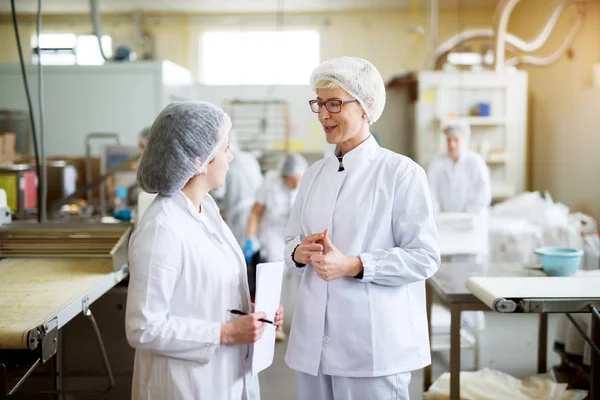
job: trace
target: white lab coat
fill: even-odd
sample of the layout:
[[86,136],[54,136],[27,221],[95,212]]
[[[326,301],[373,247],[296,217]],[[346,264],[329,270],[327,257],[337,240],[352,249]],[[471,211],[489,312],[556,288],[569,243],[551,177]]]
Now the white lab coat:
[[235,151],[226,179],[225,185],[216,191],[215,195],[219,197],[224,197],[224,205],[226,212],[226,221],[238,243],[242,248],[245,244],[247,223],[250,212],[255,202],[255,194],[263,182],[263,178],[258,161],[252,154],[244,151]]
[[179,192],[171,196],[158,196],[148,209],[131,238],[129,249],[130,278],[126,314],[126,332],[129,343],[136,348],[132,393],[132,399],[259,399],[258,381],[252,378],[250,371],[251,345],[220,345],[220,325],[233,319],[228,309],[240,309],[247,312],[251,310],[244,258],[231,232],[219,215],[218,208],[209,194],[202,200],[202,213],[198,212],[183,193]]
[[268,262],[274,262],[283,260],[285,244],[284,238],[286,225],[294,202],[298,191],[297,189],[291,189],[286,186],[279,171],[270,171],[266,175],[262,185],[256,195],[256,202],[265,206],[264,212],[261,219],[258,238],[261,246],[261,257]]
[[489,168],[481,156],[469,150],[465,149],[456,163],[446,154],[439,155],[431,161],[428,172],[428,177],[433,207],[436,213],[445,212],[471,213],[479,216],[480,231],[486,233],[482,241],[482,252],[479,258],[483,260],[487,257],[489,245],[488,234],[488,209],[491,202],[491,188]]
[[421,167],[408,158],[380,147],[372,136],[343,157],[344,172],[338,172],[339,162],[334,154],[312,165],[304,175],[286,230],[285,262],[291,269],[298,269],[290,256],[303,237],[329,228],[333,243],[343,254],[361,257],[364,269],[363,280],[347,277],[327,282],[318,277],[310,264],[304,267],[285,362],[292,369],[315,376],[320,372],[326,375],[353,377],[372,377],[390,375],[419,369],[431,363],[425,302],[425,280],[437,271],[440,262],[438,237],[425,174]]

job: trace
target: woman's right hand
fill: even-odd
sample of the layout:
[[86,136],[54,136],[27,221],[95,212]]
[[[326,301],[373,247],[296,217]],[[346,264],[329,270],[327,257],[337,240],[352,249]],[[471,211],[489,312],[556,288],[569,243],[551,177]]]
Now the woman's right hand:
[[263,312],[257,312],[252,314],[240,317],[227,323],[221,324],[221,344],[250,344],[258,341],[261,337],[265,328],[265,323],[258,320],[262,318],[266,318],[266,314]]
[[323,254],[323,245],[324,233],[317,233],[304,237],[300,245],[296,249],[294,256],[294,261],[300,264],[309,264],[311,256],[317,254]]

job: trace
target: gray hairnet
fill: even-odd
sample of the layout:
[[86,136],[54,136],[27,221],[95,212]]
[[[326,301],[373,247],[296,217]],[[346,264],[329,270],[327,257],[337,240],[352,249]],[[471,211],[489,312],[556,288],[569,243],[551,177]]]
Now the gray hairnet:
[[379,118],[383,112],[386,100],[385,85],[381,76],[377,69],[369,61],[355,57],[341,57],[326,61],[317,66],[312,73],[310,80],[311,87],[315,90],[319,82],[328,81],[335,83],[356,99],[362,107],[366,114],[371,125],[375,123]]
[[306,170],[308,168],[308,164],[305,158],[301,155],[297,153],[289,153],[285,158],[282,165],[281,170],[281,174],[284,176],[298,175],[302,175]]
[[[152,125],[144,153],[140,162],[137,173],[137,179],[140,186],[145,192],[169,195],[182,189],[189,180],[196,175],[205,172],[206,166],[213,158],[229,132],[232,125],[230,118],[222,109],[210,103],[198,101],[171,103],[160,113]],[[202,162],[199,168],[196,164],[196,157]]]
[[447,124],[443,129],[444,134],[448,135],[449,134],[460,136],[466,145],[470,140],[471,134],[471,130],[470,126],[467,122],[463,121],[454,121]]

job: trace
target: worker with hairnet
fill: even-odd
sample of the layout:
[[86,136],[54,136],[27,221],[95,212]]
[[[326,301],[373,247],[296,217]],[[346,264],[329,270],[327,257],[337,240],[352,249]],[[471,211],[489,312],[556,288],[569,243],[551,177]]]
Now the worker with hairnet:
[[[252,262],[255,251],[258,247],[257,240],[260,245],[260,260],[264,262],[274,262],[283,260],[285,244],[284,237],[286,224],[289,217],[292,205],[296,197],[302,176],[308,166],[306,159],[298,153],[288,153],[284,160],[279,171],[269,171],[256,196],[256,201],[249,216],[244,249],[244,254],[248,263]],[[287,337],[282,329],[275,338],[280,341]],[[286,281],[290,279],[288,274]]]
[[[275,329],[259,321],[267,315],[263,312],[254,312],[250,299],[243,254],[232,233],[220,216],[218,208],[208,192],[224,183],[231,159],[228,142],[231,123],[229,116],[219,108],[209,103],[195,101],[169,104],[158,116],[152,126],[137,174],[138,181],[144,192],[159,193],[144,215],[130,239],[129,250],[130,277],[126,314],[126,332],[129,343],[136,348],[132,393],[132,399],[260,399],[258,381],[251,371],[252,344],[258,340],[265,329]],[[274,317],[278,330],[284,314],[281,306]],[[247,315],[236,316],[229,310],[239,310]]]
[[[150,203],[153,199],[153,195],[148,194],[144,192],[140,189],[136,181],[127,188],[128,196],[127,201],[130,206],[138,206],[140,198],[143,196],[142,203]],[[138,145],[140,156],[143,154],[151,127],[149,126],[142,129],[142,131],[138,135]],[[136,220],[139,214],[143,214],[144,210],[136,209]]]
[[446,137],[447,152],[434,158],[429,165],[428,176],[432,200],[435,212],[471,213],[478,215],[479,231],[483,233],[481,253],[474,257],[460,257],[461,261],[471,261],[486,262],[488,254],[488,211],[491,201],[491,194],[490,171],[484,159],[478,154],[468,149],[471,134],[470,127],[466,122],[458,121],[446,125],[443,130]]
[[139,133],[138,138],[138,145],[140,152],[140,154],[143,154],[151,127],[146,127]]
[[302,273],[285,361],[295,371],[298,400],[385,399],[408,399],[411,372],[431,364],[425,297],[425,280],[437,271],[440,262],[438,236],[425,172],[420,166],[408,158],[380,147],[370,131],[370,125],[376,122],[383,112],[386,97],[383,79],[375,67],[365,59],[342,57],[323,62],[313,71],[310,81],[317,98],[309,101],[310,109],[317,114],[328,143],[336,145],[334,153],[311,165],[304,174],[286,227],[284,260],[289,269]]
[[230,138],[230,150],[233,156],[225,183],[222,187],[216,189],[213,194],[221,203],[225,211],[225,220],[232,231],[239,245],[243,247],[246,241],[246,234],[248,219],[252,208],[255,202],[256,194],[258,190],[263,182],[263,178],[258,160],[254,155],[239,148],[235,132],[232,131]]

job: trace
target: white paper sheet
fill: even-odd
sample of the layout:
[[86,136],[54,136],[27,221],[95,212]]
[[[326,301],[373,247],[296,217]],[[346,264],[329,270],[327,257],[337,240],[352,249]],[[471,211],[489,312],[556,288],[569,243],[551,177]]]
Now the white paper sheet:
[[[256,276],[255,312],[261,311],[265,312],[268,320],[273,321],[277,310],[280,304],[283,273],[285,267],[283,262],[275,262],[258,264]],[[270,366],[273,362],[276,330],[274,325],[266,324],[263,336],[254,345],[254,349],[252,363],[253,376]]]

